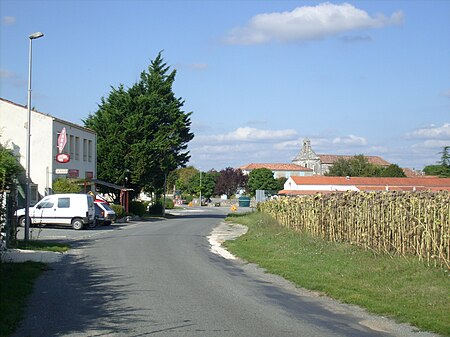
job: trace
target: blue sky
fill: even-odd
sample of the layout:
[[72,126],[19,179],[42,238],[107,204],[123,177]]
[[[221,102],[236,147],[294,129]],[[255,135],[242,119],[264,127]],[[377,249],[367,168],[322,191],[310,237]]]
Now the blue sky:
[[378,155],[403,167],[420,169],[439,160],[442,147],[450,144],[450,1],[359,1],[337,2],[303,1],[223,1],[67,0],[1,0],[0,5],[1,24],[0,67],[0,97],[25,106],[27,99],[28,35],[41,30],[46,36],[33,42],[33,58],[32,105],[40,111],[78,124],[97,109],[97,104],[120,84],[132,86],[161,49],[168,65],[177,70],[174,93],[185,100],[185,111],[192,111],[192,127],[195,137],[189,146],[192,165],[203,170],[237,167],[249,163],[289,163],[300,150],[303,138],[308,137],[317,154]]

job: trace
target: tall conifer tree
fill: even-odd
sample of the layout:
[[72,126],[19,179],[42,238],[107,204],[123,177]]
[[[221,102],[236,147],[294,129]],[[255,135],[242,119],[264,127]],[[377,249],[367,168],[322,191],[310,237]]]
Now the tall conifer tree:
[[123,185],[127,174],[129,179],[129,187],[134,188],[136,192],[141,191],[162,193],[165,179],[168,173],[179,167],[184,167],[190,157],[187,147],[188,142],[195,136],[190,131],[190,117],[192,113],[183,111],[184,101],[180,98],[175,97],[172,88],[175,78],[176,70],[169,71],[169,66],[164,62],[160,52],[150,65],[147,71],[141,73],[140,80],[127,90],[122,85],[117,89],[113,88],[107,99],[102,99],[99,109],[94,115],[90,115],[85,122],[86,126],[93,129],[97,132],[98,152],[98,178],[118,184]]

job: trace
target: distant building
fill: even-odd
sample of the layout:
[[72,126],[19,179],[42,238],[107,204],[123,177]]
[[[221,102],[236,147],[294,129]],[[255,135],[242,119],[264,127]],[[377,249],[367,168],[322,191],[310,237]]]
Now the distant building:
[[327,193],[351,191],[442,191],[450,191],[450,178],[422,178],[418,177],[414,178],[401,178],[361,177],[328,177],[314,176],[312,177],[290,177],[284,185],[284,189],[278,194],[291,195],[303,195],[319,193]]
[[[332,165],[339,159],[345,159],[347,160],[353,157],[349,155],[337,155],[317,154],[312,150],[310,140],[306,138],[303,142],[303,146],[299,153],[292,161],[292,163],[303,166],[306,168],[312,169],[315,175],[325,175],[329,170]],[[363,156],[371,163],[379,166],[386,167],[391,164],[379,156]]]
[[275,179],[280,178],[288,178],[292,176],[310,176],[314,174],[313,170],[296,164],[271,163],[252,163],[239,167],[245,175],[248,175],[252,170],[257,169],[266,168],[272,171]]
[[[37,202],[40,196],[52,194],[52,181],[59,177],[80,178],[90,180],[96,178],[97,174],[96,162],[97,158],[97,139],[95,131],[57,118],[50,115],[32,110],[30,128],[31,137],[30,152],[30,176],[32,181],[31,188],[31,204]],[[8,148],[12,149],[14,153],[20,160],[21,165],[25,168],[26,164],[27,118],[27,107],[0,98],[0,142]],[[56,161],[56,157],[59,152],[57,145],[59,135],[65,127],[67,142],[61,152],[70,155],[70,161],[66,163],[60,163]],[[23,196],[23,190],[19,189],[21,195]]]
[[340,177],[318,176],[313,176],[309,177],[291,177],[285,182],[283,190],[278,193],[282,195],[305,195],[319,193],[327,193],[351,191],[443,191],[450,191],[450,178],[438,178],[434,177],[418,178],[404,178],[382,177]]

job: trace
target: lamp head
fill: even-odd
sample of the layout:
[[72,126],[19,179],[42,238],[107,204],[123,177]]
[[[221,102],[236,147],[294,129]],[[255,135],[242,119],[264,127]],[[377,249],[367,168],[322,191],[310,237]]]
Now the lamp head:
[[36,32],[34,33],[30,35],[29,34],[29,39],[36,39],[44,36],[45,35],[41,32]]

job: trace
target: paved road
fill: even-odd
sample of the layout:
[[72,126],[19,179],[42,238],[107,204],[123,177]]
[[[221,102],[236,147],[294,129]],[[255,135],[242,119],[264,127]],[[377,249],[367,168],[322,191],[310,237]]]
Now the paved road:
[[[193,336],[246,336],[412,336],[412,331],[407,327],[394,324],[387,320],[367,315],[360,309],[339,304],[326,298],[298,289],[279,278],[262,273],[257,267],[238,260],[228,260],[211,252],[207,236],[224,219],[224,212],[214,209],[204,209],[200,211],[194,210],[169,220],[159,219],[152,221],[132,223],[76,233],[73,248],[60,262],[52,264],[50,268],[38,281],[34,292],[30,299],[25,319],[14,336]],[[43,237],[50,235],[47,229],[41,232]],[[432,336],[416,332],[414,336]]]

